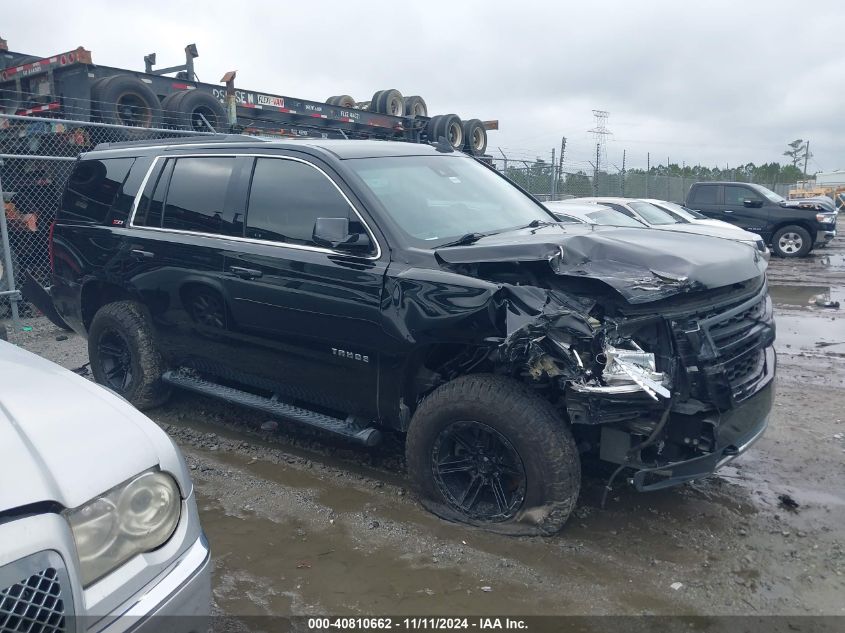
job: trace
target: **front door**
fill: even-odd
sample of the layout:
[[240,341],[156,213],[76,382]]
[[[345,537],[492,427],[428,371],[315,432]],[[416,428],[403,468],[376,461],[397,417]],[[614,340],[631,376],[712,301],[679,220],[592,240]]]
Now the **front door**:
[[[387,262],[341,185],[314,163],[290,157],[257,157],[252,164],[244,241],[224,254],[224,278],[235,330],[243,336],[243,344],[256,364],[254,375],[288,399],[300,400],[333,410],[373,418],[377,416],[378,352],[386,337],[380,323],[380,301]],[[368,232],[373,249],[354,253],[330,250],[316,245],[311,237],[317,217],[348,217],[353,231]]]
[[[767,201],[758,193],[751,188],[741,185],[723,185],[724,203],[723,212],[731,218],[730,222],[743,229],[760,234],[765,230],[768,223],[768,214],[766,208]],[[751,206],[746,206],[747,200]]]

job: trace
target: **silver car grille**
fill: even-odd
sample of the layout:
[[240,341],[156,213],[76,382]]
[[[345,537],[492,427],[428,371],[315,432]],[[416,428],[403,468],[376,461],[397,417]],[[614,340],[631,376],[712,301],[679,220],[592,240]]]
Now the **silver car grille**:
[[62,559],[56,552],[44,551],[0,567],[0,633],[65,633],[71,630],[73,608],[69,579]]

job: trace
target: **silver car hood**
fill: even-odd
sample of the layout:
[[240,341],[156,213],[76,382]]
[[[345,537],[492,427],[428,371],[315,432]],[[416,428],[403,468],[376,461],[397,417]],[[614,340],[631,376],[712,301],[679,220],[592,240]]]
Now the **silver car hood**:
[[739,241],[750,241],[755,242],[761,238],[756,234],[732,225],[720,226],[715,226],[711,224],[697,223],[678,223],[680,224],[658,225],[652,225],[652,228],[710,236]]
[[151,421],[122,399],[103,388],[61,367],[8,343],[0,341],[0,512],[39,502],[56,502],[67,508],[76,507],[147,469],[158,466],[174,475],[187,497],[191,484],[181,456],[167,435]]

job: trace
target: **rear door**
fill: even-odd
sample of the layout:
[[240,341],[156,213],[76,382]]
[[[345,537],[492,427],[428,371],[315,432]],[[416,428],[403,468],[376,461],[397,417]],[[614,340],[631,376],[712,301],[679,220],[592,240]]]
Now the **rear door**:
[[150,310],[164,353],[173,364],[190,366],[212,373],[226,375],[232,355],[239,347],[237,338],[232,331],[224,294],[223,265],[226,240],[242,236],[244,199],[240,178],[248,159],[219,155],[158,157],[153,166],[127,232],[120,270],[125,282]]
[[697,210],[708,217],[734,223],[729,214],[724,214],[724,208],[721,197],[721,186],[717,184],[710,184],[706,183],[696,185],[693,190],[687,205],[691,209]]
[[[232,319],[238,331],[248,335],[250,358],[255,358],[255,371],[275,389],[290,397],[335,410],[373,418],[377,416],[378,352],[387,338],[380,324],[380,303],[387,258],[351,202],[352,193],[324,164],[291,156],[255,157],[250,171],[244,242],[226,252],[224,265],[226,293],[231,299]],[[368,232],[374,245],[370,252],[353,254],[320,247],[311,238],[317,217],[348,217],[352,232]]]

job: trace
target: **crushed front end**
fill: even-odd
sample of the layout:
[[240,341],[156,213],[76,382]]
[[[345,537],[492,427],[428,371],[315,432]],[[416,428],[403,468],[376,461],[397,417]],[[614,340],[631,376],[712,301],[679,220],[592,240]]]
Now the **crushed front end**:
[[772,405],[776,361],[774,349],[775,328],[766,279],[766,260],[727,240],[689,236],[680,237],[659,231],[618,229],[572,235],[556,243],[538,242],[455,248],[438,254],[453,271],[498,284],[485,305],[486,314],[502,315],[496,326],[506,334],[497,343],[492,359],[495,370],[522,380],[555,405],[570,423],[581,452],[618,465],[617,473],[627,470],[639,490],[653,490],[705,476],[741,453],[764,432]]
[[765,430],[772,405],[776,359],[773,345],[775,334],[772,306],[764,279],[740,289],[707,295],[706,305],[687,296],[675,301],[675,305],[660,305],[660,316],[646,317],[632,315],[630,320],[619,319],[605,325],[597,335],[602,349],[595,357],[591,375],[565,381],[565,407],[573,427],[602,460],[633,469],[632,481],[639,490],[654,490],[710,474],[748,448]]

